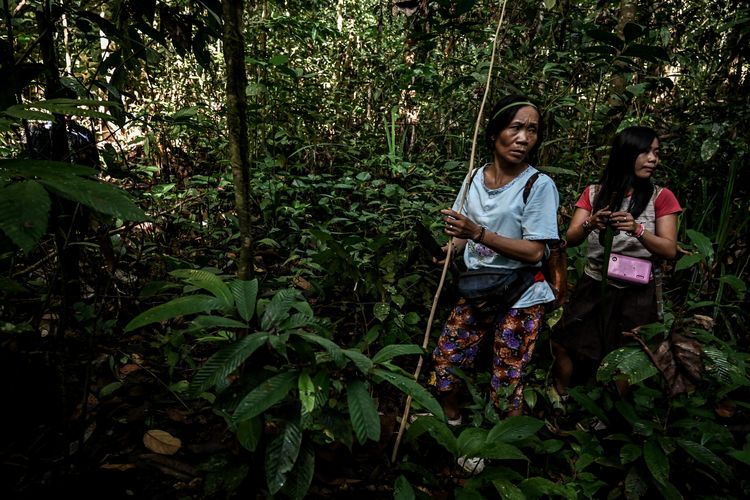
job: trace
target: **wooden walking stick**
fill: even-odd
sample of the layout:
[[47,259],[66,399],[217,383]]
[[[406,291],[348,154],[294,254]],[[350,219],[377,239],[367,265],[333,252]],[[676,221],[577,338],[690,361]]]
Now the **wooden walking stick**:
[[[483,96],[475,125],[468,171],[464,183],[463,195],[460,202],[459,212],[461,211],[467,197],[474,167],[477,139],[485,105],[489,94],[490,84],[500,30],[503,22],[507,0],[503,0],[500,16],[494,37],[487,79]],[[453,246],[451,237],[448,246],[447,253],[438,287],[435,295],[425,331],[422,346],[423,350],[427,348],[429,337],[440,296],[451,260]],[[398,432],[390,461],[395,462],[402,437],[406,427],[413,398],[410,394],[406,400]],[[421,373],[424,357],[420,355],[414,375],[416,381]]]

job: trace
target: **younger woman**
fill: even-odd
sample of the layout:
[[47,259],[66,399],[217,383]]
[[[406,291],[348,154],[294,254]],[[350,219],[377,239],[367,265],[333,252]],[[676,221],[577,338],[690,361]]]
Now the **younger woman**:
[[625,343],[623,332],[659,320],[656,283],[653,274],[647,285],[627,284],[610,278],[606,293],[602,293],[603,233],[609,224],[615,231],[611,252],[656,262],[660,259],[672,259],[676,256],[677,216],[682,210],[672,191],[653,185],[651,178],[659,163],[659,141],[654,130],[646,127],[634,126],[625,129],[614,138],[607,165],[599,184],[586,187],[576,204],[576,209],[566,234],[568,247],[573,247],[587,241],[587,259],[585,271],[552,334],[555,359],[554,369],[556,390],[565,398],[576,368],[589,376],[606,354]]

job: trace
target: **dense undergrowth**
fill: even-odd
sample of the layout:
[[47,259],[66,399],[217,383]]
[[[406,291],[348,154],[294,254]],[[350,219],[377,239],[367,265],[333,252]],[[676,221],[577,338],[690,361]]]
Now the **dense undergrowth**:
[[[214,43],[220,17],[212,1],[179,8],[167,2],[121,2],[104,16],[85,1],[65,5],[82,55],[64,81],[77,98],[43,100],[35,92],[3,89],[0,115],[0,371],[11,411],[3,412],[1,484],[13,498],[34,498],[64,491],[86,496],[162,498],[360,498],[744,498],[750,495],[750,428],[748,279],[747,102],[746,6],[716,2],[684,7],[682,2],[640,5],[635,17],[618,28],[613,2],[516,2],[509,7],[496,74],[487,75],[489,18],[499,14],[496,2],[435,2],[429,13],[391,18],[380,2],[324,3],[314,10],[292,2],[263,2],[248,8],[250,172],[254,280],[236,279],[241,234],[221,103],[221,66]],[[606,144],[616,129],[637,122],[656,127],[662,139],[662,163],[655,180],[673,190],[685,209],[679,220],[679,258],[665,264],[665,320],[641,330],[630,345],[609,355],[594,380],[581,381],[566,404],[551,390],[549,328],[538,341],[525,393],[526,415],[501,421],[487,402],[487,379],[466,376],[469,398],[461,427],[448,426],[428,385],[429,355],[418,381],[413,378],[441,273],[417,240],[414,223],[421,220],[443,242],[437,211],[451,203],[467,170],[474,118],[487,77],[492,78],[491,99],[509,91],[527,93],[544,111],[546,140],[535,163],[555,180],[561,195],[561,234],[582,187],[598,178]],[[34,121],[64,115],[103,121],[95,162],[85,166],[34,159],[26,131]],[[430,351],[454,294],[450,273],[441,293],[426,353]],[[407,395],[416,411],[433,413],[410,424],[394,460],[392,455]],[[40,66],[7,66],[24,89],[43,80]],[[156,17],[166,27],[197,28],[192,50],[173,28],[168,39],[151,26]],[[38,56],[33,36],[7,42],[19,59]],[[21,34],[33,26],[31,10],[2,11]],[[456,466],[458,456],[484,457],[487,468],[473,476]],[[571,285],[582,273],[584,249],[568,249]],[[114,42],[108,52],[93,43],[100,29]],[[632,393],[618,396],[613,380],[627,377]]]

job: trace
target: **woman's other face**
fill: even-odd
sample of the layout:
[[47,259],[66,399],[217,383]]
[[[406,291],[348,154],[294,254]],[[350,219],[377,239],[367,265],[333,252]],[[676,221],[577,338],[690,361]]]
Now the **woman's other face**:
[[525,106],[518,109],[515,115],[507,127],[501,131],[495,141],[495,157],[507,164],[512,165],[516,165],[524,162],[529,152],[533,149],[536,144],[538,139],[539,113],[533,106]]
[[636,178],[645,179],[650,178],[659,163],[659,143],[658,139],[654,139],[649,147],[648,151],[642,153],[635,159],[634,171]]

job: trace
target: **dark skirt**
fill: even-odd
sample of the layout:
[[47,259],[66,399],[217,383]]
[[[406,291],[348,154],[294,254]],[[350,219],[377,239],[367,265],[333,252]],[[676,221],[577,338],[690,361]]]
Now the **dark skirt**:
[[654,280],[645,285],[629,285],[622,289],[609,285],[603,293],[601,283],[585,274],[579,281],[565,308],[561,319],[553,328],[552,339],[564,347],[573,358],[586,358],[598,363],[609,353],[627,343],[629,339],[623,333],[636,327],[658,321],[656,289]]

